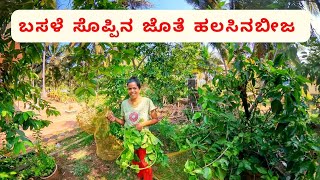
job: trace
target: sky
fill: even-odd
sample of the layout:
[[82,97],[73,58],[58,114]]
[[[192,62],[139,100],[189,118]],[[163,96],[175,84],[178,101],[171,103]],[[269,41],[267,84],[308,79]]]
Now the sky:
[[56,0],[56,1],[58,5],[58,9],[63,10],[67,9],[71,9],[71,3],[72,5],[71,0]]
[[185,0],[148,0],[155,6],[150,10],[192,10],[193,8],[192,6],[188,4]]
[[[149,0],[153,5],[153,7],[149,9],[152,10],[192,10],[193,8],[192,6],[188,4],[185,0]],[[58,4],[60,4],[62,5],[58,8],[61,9],[71,9],[70,4],[71,4],[70,0],[57,0]]]

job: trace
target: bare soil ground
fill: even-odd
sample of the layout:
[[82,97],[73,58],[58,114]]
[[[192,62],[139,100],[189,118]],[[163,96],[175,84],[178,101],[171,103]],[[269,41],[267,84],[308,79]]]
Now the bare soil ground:
[[100,159],[96,154],[96,148],[95,143],[90,144],[92,145],[77,148],[72,150],[67,151],[63,151],[60,153],[55,155],[56,160],[59,165],[60,174],[63,180],[91,179],[106,180],[130,180],[130,179],[134,180],[135,176],[132,172],[122,173],[120,168],[115,161],[105,161]]
[[[84,145],[84,141],[62,151],[54,155],[59,167],[61,178],[64,180],[83,179],[114,180],[137,180],[136,173],[130,170],[124,172],[120,169],[119,165],[116,164],[116,160],[106,161],[99,158],[96,154],[96,145],[93,139],[94,138],[85,140],[87,145]],[[153,180],[167,180],[171,179],[180,180],[188,179],[187,174],[183,172],[185,160],[193,158],[189,151],[178,152],[168,153],[169,161],[169,167],[163,167],[157,164],[152,167],[153,171]],[[85,134],[79,135],[70,137],[60,142],[61,147],[65,147],[86,135]]]
[[[71,103],[66,103],[58,102],[47,99],[46,100],[50,102],[51,106],[55,107],[60,113],[61,115],[57,116],[53,116],[47,117],[45,111],[36,111],[34,112],[38,114],[39,119],[43,119],[48,120],[52,122],[48,127],[46,127],[41,131],[42,137],[45,142],[48,141],[60,140],[60,139],[74,134],[70,132],[72,132],[75,129],[79,128],[76,119],[77,114],[80,112],[81,108],[81,104],[75,102]],[[17,102],[16,104],[18,108],[22,111],[27,111],[29,110],[24,108],[24,104],[20,102],[20,103]],[[33,131],[29,130],[25,131],[26,136],[33,140],[32,133],[33,135]]]

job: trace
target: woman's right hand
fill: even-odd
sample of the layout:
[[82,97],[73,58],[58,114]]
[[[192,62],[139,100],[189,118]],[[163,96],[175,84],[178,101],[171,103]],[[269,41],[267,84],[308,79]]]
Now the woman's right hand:
[[105,116],[109,121],[113,122],[117,119],[116,118],[113,113],[114,112],[107,112]]

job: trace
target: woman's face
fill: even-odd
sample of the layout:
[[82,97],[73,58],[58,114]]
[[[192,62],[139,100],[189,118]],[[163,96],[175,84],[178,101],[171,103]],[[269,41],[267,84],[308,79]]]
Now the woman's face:
[[127,87],[130,98],[134,99],[138,97],[140,92],[140,90],[136,83],[137,82],[132,82],[128,84]]

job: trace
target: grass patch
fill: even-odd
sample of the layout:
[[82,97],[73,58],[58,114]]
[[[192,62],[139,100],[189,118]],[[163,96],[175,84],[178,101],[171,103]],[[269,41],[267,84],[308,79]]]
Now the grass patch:
[[60,140],[60,144],[64,146],[70,144],[75,141],[80,139],[89,135],[89,134],[84,131],[78,130],[80,131],[76,134],[72,136],[66,138],[61,141]]
[[109,170],[106,174],[103,175],[108,179],[117,180],[136,180],[136,173],[129,169],[124,171],[117,165],[115,161],[108,161],[105,163],[111,163],[109,164],[110,168],[110,172]]
[[91,168],[89,164],[91,159],[93,159],[89,156],[86,156],[82,158],[74,161],[74,165],[71,171],[73,175],[77,176],[78,177],[82,177],[91,172]]
[[60,158],[66,160],[68,159],[68,155],[65,153],[59,153],[58,156]]
[[[81,132],[73,136],[67,138],[61,141],[60,143],[62,146],[66,146],[75,142],[86,137],[87,137],[87,138],[80,142],[72,145],[66,149],[68,151],[79,148],[87,146],[92,144],[94,140],[94,136],[87,133],[83,131],[81,131]],[[89,135],[91,137],[88,137]]]
[[187,151],[180,154],[170,157],[169,158],[169,167],[163,167],[160,165],[156,165],[153,167],[154,175],[157,179],[161,180],[165,179],[184,180],[189,178],[188,174],[184,172],[184,166],[185,162],[189,159],[194,159],[194,158],[191,153],[191,151]]
[[90,172],[91,170],[89,166],[89,165],[82,163],[75,163],[74,168],[73,166],[72,171],[73,175],[80,177],[82,177]]
[[91,136],[78,143],[76,143],[70,146],[66,149],[68,151],[79,148],[91,145],[93,143],[94,139],[94,138],[95,137]]
[[[62,168],[70,173],[74,177],[78,177],[75,179],[86,179],[90,176],[98,176],[99,178],[103,178],[115,180],[133,180],[137,179],[136,174],[133,170],[129,169],[124,171],[117,165],[115,161],[105,161],[98,159],[94,153],[86,155],[84,155],[85,150],[86,152],[85,146],[94,146],[94,136],[82,131],[79,133],[60,142],[62,146],[69,146],[66,150],[67,153],[65,153],[58,155],[62,160],[63,167]],[[188,179],[188,175],[184,171],[184,165],[187,159],[195,160],[190,151],[189,152],[185,152],[169,157],[169,167],[163,167],[159,164],[153,166],[154,179],[166,180],[167,179],[181,180]],[[163,149],[168,153],[178,151],[178,148],[176,142],[172,140],[172,138],[174,131],[170,131],[173,133],[168,133],[171,127],[168,125],[163,125],[165,126],[159,129],[156,127],[153,132],[164,144]],[[72,144],[75,142],[86,137],[88,137],[82,141],[78,143]],[[72,152],[69,150],[73,150]],[[68,161],[68,163],[64,162]],[[93,172],[93,174],[89,173]]]

